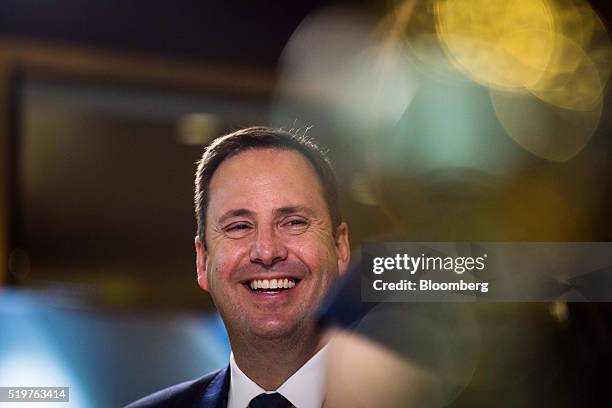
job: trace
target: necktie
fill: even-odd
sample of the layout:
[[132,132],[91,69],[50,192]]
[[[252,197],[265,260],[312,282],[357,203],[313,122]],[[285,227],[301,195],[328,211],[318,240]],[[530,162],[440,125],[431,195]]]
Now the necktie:
[[274,393],[268,394],[262,393],[251,400],[249,404],[249,408],[289,408],[293,406],[284,396],[279,393]]

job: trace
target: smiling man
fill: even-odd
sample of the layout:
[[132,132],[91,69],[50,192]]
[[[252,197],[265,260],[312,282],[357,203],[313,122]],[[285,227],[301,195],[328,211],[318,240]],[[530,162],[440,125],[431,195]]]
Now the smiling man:
[[226,325],[232,349],[229,366],[196,380],[171,387],[136,402],[128,407],[221,407],[238,408],[277,407],[320,408],[324,398],[324,358],[326,346],[321,344],[321,333],[312,315],[338,276],[346,271],[349,260],[348,226],[340,218],[335,176],[330,163],[317,146],[306,138],[276,129],[257,127],[244,129],[217,139],[205,150],[197,168],[195,201],[198,233],[195,241],[199,287],[210,293]]

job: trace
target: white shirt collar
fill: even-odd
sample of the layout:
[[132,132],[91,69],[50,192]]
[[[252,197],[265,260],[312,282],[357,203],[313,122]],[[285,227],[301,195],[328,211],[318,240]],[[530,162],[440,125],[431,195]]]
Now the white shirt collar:
[[327,350],[327,344],[289,378],[275,391],[265,391],[258,385],[251,380],[238,366],[235,361],[233,353],[231,353],[230,360],[230,385],[227,408],[246,408],[251,400],[258,395],[262,393],[270,393],[277,392],[281,394],[297,408],[321,408],[324,399],[325,369],[325,357]]

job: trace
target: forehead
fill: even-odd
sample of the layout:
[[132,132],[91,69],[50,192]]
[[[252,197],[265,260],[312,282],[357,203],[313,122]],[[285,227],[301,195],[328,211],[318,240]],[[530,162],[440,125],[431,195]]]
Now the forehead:
[[214,217],[227,210],[243,208],[252,210],[256,212],[261,211],[271,210],[285,206],[304,206],[320,211],[326,209],[321,183],[317,173],[308,160],[301,154],[293,150],[274,148],[262,148],[245,150],[223,161],[212,177],[209,189],[209,196],[208,215]]

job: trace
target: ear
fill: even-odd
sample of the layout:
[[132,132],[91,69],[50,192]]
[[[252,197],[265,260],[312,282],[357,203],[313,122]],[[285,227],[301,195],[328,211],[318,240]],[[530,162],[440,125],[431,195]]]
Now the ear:
[[335,240],[335,248],[338,261],[338,269],[341,276],[347,271],[350,259],[350,248],[348,230],[348,226],[346,222],[342,222],[336,229]]
[[207,257],[207,253],[206,249],[200,240],[198,236],[195,237],[196,260],[197,278],[198,284],[204,291],[209,291],[208,285],[206,265]]

